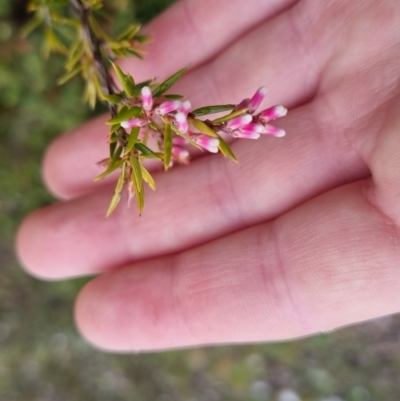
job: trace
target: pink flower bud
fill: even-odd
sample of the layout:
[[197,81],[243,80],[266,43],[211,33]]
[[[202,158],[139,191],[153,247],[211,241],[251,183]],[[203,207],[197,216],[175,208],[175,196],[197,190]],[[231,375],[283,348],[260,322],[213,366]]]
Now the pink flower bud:
[[142,88],[141,93],[142,106],[146,111],[150,111],[152,109],[153,105],[153,98],[151,90],[149,87],[146,86]]
[[188,144],[189,142],[185,139],[179,136],[176,136],[172,139],[172,143],[175,145],[180,146],[184,146]]
[[240,131],[248,133],[263,133],[265,129],[263,125],[262,124],[250,123],[251,124],[247,124],[240,128]]
[[170,100],[172,101],[167,101],[163,103],[159,106],[156,109],[157,114],[163,116],[169,113],[177,110],[182,106],[182,102],[178,100]]
[[187,116],[190,111],[191,107],[191,102],[189,100],[185,100],[182,104],[180,108],[179,107],[179,111],[183,113]]
[[258,139],[260,136],[260,134],[256,132],[252,131],[247,131],[237,130],[232,133],[232,136],[236,138],[253,139]]
[[182,164],[188,164],[189,162],[189,152],[185,149],[183,149],[178,146],[173,146],[172,149],[172,155],[175,160]]
[[264,99],[267,92],[267,88],[264,86],[259,88],[250,101],[248,105],[249,113],[253,114],[260,105],[263,100]]
[[267,124],[265,125],[264,126],[264,131],[261,133],[264,134],[271,135],[277,137],[281,137],[285,136],[286,132],[283,129]]
[[234,130],[240,128],[245,125],[250,123],[251,122],[253,117],[249,114],[245,114],[240,116],[239,116],[232,119],[227,122],[226,127],[232,130]]
[[240,110],[243,109],[248,108],[249,102],[250,104],[250,100],[251,99],[247,98],[243,100],[235,107],[234,111]]
[[138,127],[143,127],[146,123],[147,122],[143,119],[139,118],[132,118],[132,119],[125,121],[124,121],[120,123],[121,127],[125,128],[126,129]]
[[188,124],[187,116],[182,112],[178,112],[175,116],[175,122],[176,126],[181,133],[186,134],[188,130],[189,127]]
[[195,142],[200,146],[205,149],[212,153],[218,153],[219,139],[200,134],[194,137],[193,140]]
[[264,122],[267,122],[281,117],[286,116],[286,115],[288,111],[285,107],[281,106],[275,106],[262,111],[259,115],[260,119]]

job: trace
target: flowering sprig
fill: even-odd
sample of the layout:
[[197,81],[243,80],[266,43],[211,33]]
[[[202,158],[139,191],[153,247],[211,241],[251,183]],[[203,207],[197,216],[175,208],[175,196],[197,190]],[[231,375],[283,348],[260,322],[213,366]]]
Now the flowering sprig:
[[[85,99],[94,107],[97,98],[107,102],[111,113],[109,140],[109,157],[99,162],[107,169],[95,179],[100,181],[115,171],[120,171],[114,194],[107,212],[109,217],[120,201],[125,187],[129,193],[128,205],[135,197],[139,213],[143,211],[145,194],[144,183],[148,184],[151,189],[156,190],[155,180],[144,165],[146,159],[155,159],[167,170],[176,164],[188,164],[190,160],[190,146],[213,153],[221,152],[224,156],[236,162],[236,157],[223,138],[227,136],[243,139],[257,139],[264,135],[279,137],[286,135],[284,130],[269,124],[273,120],[285,116],[288,111],[282,106],[274,106],[256,113],[267,92],[266,86],[259,88],[252,98],[246,98],[237,104],[215,105],[193,109],[190,101],[182,96],[170,94],[168,90],[186,73],[186,68],[180,70],[160,84],[152,80],[137,84],[132,76],[123,72],[114,62],[110,62],[118,82],[114,81],[106,64],[114,58],[132,55],[140,57],[141,45],[148,39],[139,33],[139,25],[132,25],[116,39],[112,39],[103,29],[96,19],[95,11],[102,8],[102,0],[31,0],[31,10],[36,12],[34,22],[27,28],[32,29],[40,22],[45,22],[47,29],[55,22],[74,27],[76,31],[76,38],[67,56],[67,73],[61,80],[61,84],[81,73],[86,82]],[[63,17],[53,7],[70,3],[74,12],[75,18]],[[54,51],[63,51],[67,48],[57,36],[56,44],[48,48]],[[214,119],[206,118],[211,115],[227,113]]]

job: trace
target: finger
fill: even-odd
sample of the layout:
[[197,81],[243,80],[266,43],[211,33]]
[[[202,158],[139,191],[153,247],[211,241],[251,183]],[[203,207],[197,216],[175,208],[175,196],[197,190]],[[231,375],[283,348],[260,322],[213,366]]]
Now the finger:
[[393,101],[391,106],[386,114],[385,123],[379,133],[375,146],[365,146],[360,149],[370,166],[375,185],[370,188],[369,198],[374,205],[393,221],[394,227],[400,227],[400,134],[400,117],[399,113],[400,107],[400,94]]
[[[297,46],[294,47],[296,31],[291,30],[290,15],[283,13],[258,29],[250,33],[230,48],[214,62],[188,74],[179,85],[179,90],[191,100],[194,107],[215,104],[239,102],[244,98],[252,95],[257,87],[265,83],[271,84],[265,106],[280,103],[288,106],[300,103],[314,92],[319,79],[319,73],[323,67],[323,59],[318,66],[310,57],[302,57]],[[88,123],[70,133],[59,138],[51,145],[46,154],[43,168],[44,180],[51,191],[61,198],[70,199],[96,190],[103,182],[93,185],[93,178],[102,172],[95,163],[107,157],[108,147],[106,142],[107,130],[102,124],[104,120],[100,118]],[[269,49],[257,58],[257,63],[253,64],[249,75],[249,61],[253,56],[248,54],[245,61],[237,55],[240,49]],[[236,65],[235,70],[230,67]]]
[[400,257],[399,232],[393,228],[391,221],[365,199],[364,195],[371,182],[367,180],[342,187],[314,199],[286,214],[274,222],[263,224],[180,254],[138,264],[102,276],[89,283],[79,296],[76,307],[76,318],[79,329],[88,340],[100,348],[119,351],[146,351],[209,344],[282,340],[334,329],[340,326],[396,312],[400,309],[399,287],[400,283],[399,264]]
[[228,45],[248,30],[260,23],[277,14],[299,0],[273,0],[268,2],[261,0],[253,0],[245,8],[241,0],[221,0],[217,2],[212,0],[184,0],[178,2],[149,24],[145,29],[151,36],[153,40],[149,45],[145,63],[139,63],[131,59],[120,60],[122,68],[131,73],[140,81],[156,77],[163,79],[185,66],[193,68],[218,54]]
[[21,227],[18,237],[18,247],[21,260],[28,270],[41,277],[56,278],[88,274],[108,270],[135,260],[178,251],[261,221],[272,218],[305,200],[325,190],[367,175],[368,171],[363,162],[354,157],[353,150],[344,151],[333,137],[328,135],[325,144],[321,140],[321,134],[313,128],[313,109],[309,106],[291,112],[284,125],[295,134],[282,139],[264,138],[264,145],[250,141],[240,144],[236,142],[232,147],[239,159],[247,162],[241,166],[228,162],[221,157],[205,157],[184,168],[175,169],[164,175],[156,174],[155,178],[159,185],[156,193],[147,193],[145,213],[138,218],[136,210],[126,208],[125,200],[108,220],[103,220],[112,192],[112,188],[107,188],[87,197],[48,207],[31,215]]

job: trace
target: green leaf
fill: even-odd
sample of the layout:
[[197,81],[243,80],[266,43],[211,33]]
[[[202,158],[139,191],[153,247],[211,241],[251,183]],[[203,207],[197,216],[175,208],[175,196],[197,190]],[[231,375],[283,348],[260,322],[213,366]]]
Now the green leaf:
[[135,83],[132,77],[128,74],[123,73],[123,72],[120,67],[115,64],[111,61],[110,61],[117,76],[124,90],[128,96],[135,96]]
[[137,128],[132,128],[127,145],[125,149],[125,154],[129,153],[133,148],[138,138],[138,136],[140,132],[140,127],[135,127]]
[[157,153],[152,150],[148,147],[142,143],[138,142],[139,143],[135,143],[134,147],[142,153],[142,156],[150,158],[155,158],[161,160],[163,160],[164,156],[163,153]]
[[117,143],[115,142],[110,142],[109,147],[110,158],[112,159],[113,156],[115,152],[117,145]]
[[223,139],[222,137],[218,135],[219,143],[219,149],[224,156],[228,158],[237,163],[238,163],[238,161],[235,155],[229,146]]
[[96,177],[94,181],[99,181],[103,179],[113,172],[119,168],[123,165],[124,161],[123,159],[119,159],[119,160],[114,163],[114,164],[109,166],[106,171],[105,171],[97,177]]
[[[120,124],[115,124],[111,126],[110,130],[110,134],[112,134],[116,132],[120,127]],[[111,135],[111,140],[110,138],[111,143],[113,140],[114,142],[118,141],[118,137],[115,135]]]
[[191,112],[191,114],[197,117],[227,111],[233,110],[236,106],[231,104],[226,104],[228,105],[218,105],[202,107],[195,110]]
[[142,177],[144,181],[148,184],[151,189],[155,191],[156,189],[156,184],[153,178],[147,169],[142,165],[141,164]]
[[243,114],[246,114],[248,111],[248,109],[246,108],[231,113],[227,115],[220,118],[216,119],[211,122],[214,124],[220,124],[224,122],[228,121],[234,118]]
[[118,95],[114,94],[108,94],[110,95],[102,94],[102,98],[105,100],[109,103],[113,104],[117,104],[121,103],[122,99],[122,97]]
[[186,71],[188,69],[185,67],[170,77],[165,81],[158,86],[153,92],[153,97],[157,97],[161,95],[170,89],[182,76]]
[[141,115],[142,109],[139,107],[128,108],[127,106],[124,106],[115,117],[106,122],[107,125],[110,125],[119,124],[130,119],[131,118],[138,117]]
[[131,24],[118,36],[117,41],[119,42],[124,40],[128,40],[129,41],[140,31],[141,27],[141,25],[137,24]]
[[144,189],[143,184],[142,171],[140,163],[132,151],[130,159],[132,172],[132,177],[131,177],[135,191],[138,209],[140,214],[142,213],[144,205]]
[[172,150],[172,134],[171,123],[167,123],[165,124],[164,137],[164,166],[165,170],[168,170],[169,166],[170,166]]
[[202,133],[209,136],[216,138],[220,137],[219,136],[214,130],[202,121],[197,119],[190,119],[190,121],[194,127]]
[[62,85],[71,79],[78,74],[83,70],[83,66],[81,65],[77,65],[74,69],[69,72],[68,72],[58,79],[57,83],[60,85]]
[[168,94],[164,95],[165,98],[169,100],[180,100],[184,98],[184,96],[175,94]]
[[115,193],[111,201],[106,214],[106,218],[108,218],[112,213],[115,209],[119,203],[121,199],[121,194],[119,193]]
[[125,162],[124,162],[122,167],[122,171],[118,180],[117,183],[115,191],[116,193],[120,193],[122,190],[125,182],[126,168],[127,163]]

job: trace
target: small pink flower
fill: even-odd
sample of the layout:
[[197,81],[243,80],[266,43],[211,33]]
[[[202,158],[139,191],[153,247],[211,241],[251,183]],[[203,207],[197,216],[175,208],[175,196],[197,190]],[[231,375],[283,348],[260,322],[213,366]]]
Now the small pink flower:
[[281,117],[286,116],[287,112],[288,112],[286,108],[282,106],[278,105],[280,106],[275,106],[267,109],[263,111],[258,115],[261,120],[261,121],[266,123],[277,118]]
[[175,160],[182,164],[188,164],[189,162],[189,154],[188,150],[182,148],[178,146],[173,146],[172,149],[172,155]]
[[247,108],[248,108],[250,102],[250,98],[247,98],[243,100],[234,108],[234,111],[241,110]]
[[251,139],[257,139],[260,137],[260,133],[258,133],[254,131],[247,131],[237,130],[232,133],[232,136],[236,138]]
[[263,133],[264,131],[264,126],[261,124],[254,123],[250,123],[245,125],[240,128],[240,131],[244,132],[253,133],[251,132],[258,133]]
[[245,114],[234,118],[228,121],[226,125],[226,128],[233,130],[238,129],[245,125],[250,123],[252,120],[252,116],[249,114]]
[[200,134],[192,138],[194,142],[196,142],[198,145],[212,153],[218,153],[219,139]]
[[163,103],[156,108],[156,113],[162,116],[163,116],[169,113],[173,112],[177,110],[182,106],[182,102],[178,100],[170,100],[172,101],[167,101]]
[[189,142],[185,139],[179,136],[176,136],[172,139],[172,143],[175,145],[180,146],[184,146],[188,144]]
[[185,100],[182,104],[180,108],[179,107],[179,111],[183,113],[187,116],[189,113],[192,106],[191,107],[191,102],[189,100]]
[[146,123],[147,122],[143,119],[139,118],[133,118],[126,121],[124,121],[120,123],[121,127],[125,128],[126,129],[138,127],[143,127]]
[[257,109],[260,105],[265,97],[267,92],[267,88],[264,86],[259,88],[251,99],[248,105],[248,110],[250,114],[253,114]]
[[286,132],[282,129],[278,127],[273,126],[268,124],[265,124],[264,127],[262,134],[271,135],[277,137],[281,137],[285,136]]
[[142,88],[141,93],[142,107],[143,105],[144,110],[149,111],[152,109],[153,105],[153,98],[151,90],[149,87],[146,86]]
[[188,130],[189,127],[188,124],[187,116],[182,112],[177,112],[179,113],[176,113],[174,121],[176,126],[181,133],[186,134]]

